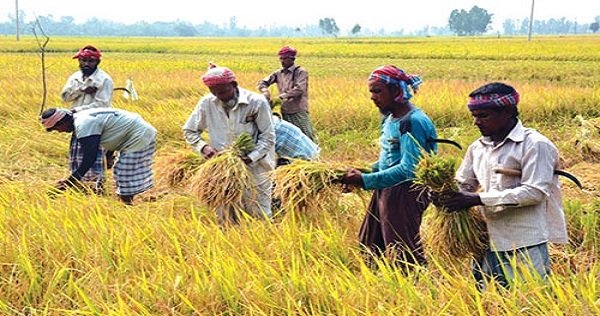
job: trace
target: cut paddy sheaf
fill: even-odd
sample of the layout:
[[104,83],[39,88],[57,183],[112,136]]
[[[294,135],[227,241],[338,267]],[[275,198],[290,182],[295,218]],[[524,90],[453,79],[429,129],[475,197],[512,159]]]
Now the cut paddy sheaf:
[[214,157],[208,160],[198,167],[197,171],[190,179],[190,187],[192,192],[204,203],[211,209],[217,209],[224,208],[236,210],[242,210],[243,206],[242,199],[245,194],[249,194],[251,200],[256,200],[256,185],[253,177],[248,167],[241,158],[243,156],[252,151],[256,145],[252,137],[247,133],[242,133],[230,147],[220,152]]
[[[425,244],[429,251],[444,259],[453,260],[465,258],[480,257],[488,247],[488,238],[486,225],[482,215],[477,207],[452,212],[441,206],[430,207],[431,213],[426,219],[428,229],[423,231]],[[435,155],[424,154],[417,166],[414,182],[417,188],[423,190],[424,195],[428,189],[431,193],[442,195],[458,191],[458,186],[454,178],[458,161],[454,158],[448,158]]]
[[290,164],[279,167],[273,171],[271,175],[275,184],[275,188],[273,194],[275,198],[280,199],[284,210],[299,210],[303,212],[314,212],[325,209],[330,205],[339,201],[343,192],[340,180],[349,168],[346,164],[335,162],[309,161],[294,159]]

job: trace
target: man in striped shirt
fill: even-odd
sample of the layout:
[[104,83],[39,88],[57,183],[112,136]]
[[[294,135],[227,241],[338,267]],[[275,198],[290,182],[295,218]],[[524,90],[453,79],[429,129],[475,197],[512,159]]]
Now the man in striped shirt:
[[308,160],[313,160],[317,158],[320,152],[319,146],[317,145],[296,126],[286,121],[281,119],[277,113],[273,113],[273,118],[275,133],[275,150],[278,157],[277,164],[278,166],[288,164],[289,162],[288,158]]
[[[480,289],[485,288],[485,281],[493,278],[506,288],[511,284],[519,270],[515,270],[513,262],[544,278],[550,273],[550,263],[548,249],[548,242],[567,243],[566,224],[559,183],[554,171],[559,166],[559,154],[557,148],[550,140],[533,129],[524,127],[518,117],[518,108],[519,94],[514,88],[502,83],[494,82],[480,87],[471,93],[468,106],[474,121],[482,136],[470,145],[456,176],[462,191],[442,198],[434,202],[445,206],[450,210],[458,210],[476,206],[480,207],[486,219],[490,242],[490,248],[483,258],[479,258],[473,264],[473,272]],[[505,170],[518,171],[509,173]]]

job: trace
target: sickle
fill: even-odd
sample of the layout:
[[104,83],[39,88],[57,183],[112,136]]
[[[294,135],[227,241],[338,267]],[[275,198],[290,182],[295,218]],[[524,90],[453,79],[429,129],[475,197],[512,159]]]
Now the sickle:
[[452,140],[446,139],[440,139],[438,138],[434,139],[432,138],[427,140],[428,143],[441,143],[453,145],[461,150],[463,149],[461,145],[458,143]]
[[[583,189],[583,187],[580,181],[572,174],[566,171],[557,169],[552,172],[556,175],[559,175],[567,178],[573,182],[581,189]],[[494,171],[496,173],[512,176],[521,176],[522,172],[518,169],[504,168],[495,168]]]

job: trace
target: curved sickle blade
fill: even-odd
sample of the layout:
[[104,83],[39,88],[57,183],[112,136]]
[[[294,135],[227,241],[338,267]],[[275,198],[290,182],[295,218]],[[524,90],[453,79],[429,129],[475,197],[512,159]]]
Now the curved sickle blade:
[[461,150],[463,149],[461,145],[455,141],[447,139],[441,139],[437,138],[435,139],[428,139],[427,142],[440,143],[449,144],[454,146],[460,149]]
[[112,91],[124,91],[130,94],[132,93],[126,88],[122,87],[116,87],[112,89],[114,90]]
[[567,178],[576,184],[579,188],[583,190],[583,187],[580,181],[572,174],[566,171],[562,170],[556,170],[555,169],[554,174],[562,176]]
[[[581,189],[583,190],[583,187],[580,181],[572,174],[566,171],[557,169],[552,172],[556,175],[557,175],[565,177],[570,180],[574,183]],[[517,169],[501,168],[496,168],[493,172],[512,176],[521,176],[521,170]]]

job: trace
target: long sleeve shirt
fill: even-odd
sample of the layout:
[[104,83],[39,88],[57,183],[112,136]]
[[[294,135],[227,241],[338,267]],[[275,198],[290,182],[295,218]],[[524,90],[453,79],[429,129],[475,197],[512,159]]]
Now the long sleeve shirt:
[[[112,97],[114,84],[112,78],[106,73],[99,68],[97,68],[95,72],[84,80],[83,75],[81,71],[73,73],[68,79],[61,93],[61,97],[64,102],[71,102],[71,109],[77,112],[92,108],[107,107],[111,107]],[[97,91],[93,94],[86,94],[83,90],[88,87],[96,87]]]
[[293,65],[288,68],[282,68],[272,73],[267,77],[260,81],[258,85],[259,90],[265,89],[276,82],[279,93],[279,96],[282,100],[281,111],[285,114],[292,114],[300,112],[308,112],[308,72],[302,67],[295,65]]
[[[462,190],[471,191],[482,190],[479,194],[483,204],[482,209],[486,219],[492,249],[498,251],[507,251],[548,242],[567,243],[566,224],[558,178],[552,173],[559,166],[559,157],[558,150],[552,142],[535,130],[523,127],[520,120],[506,138],[498,144],[494,144],[488,137],[482,137],[470,145],[462,163],[457,172],[457,179]],[[497,168],[521,170],[521,176],[508,175],[496,172]]]
[[320,147],[316,144],[297,127],[293,124],[279,118],[280,117],[273,116],[276,143],[275,144],[275,150],[278,157],[283,157],[296,158],[306,160],[312,160],[317,158],[320,152]]
[[263,96],[238,87],[239,94],[237,104],[227,112],[224,107],[222,102],[212,94],[208,94],[201,99],[183,127],[183,131],[186,142],[197,152],[201,153],[203,147],[209,143],[202,136],[202,131],[207,131],[210,137],[210,145],[218,151],[221,151],[233,143],[242,132],[250,134],[256,142],[256,148],[246,156],[253,162],[259,161],[266,162],[271,170],[275,164],[275,134],[269,104]]
[[[395,118],[390,115],[386,117],[382,125],[382,131],[380,139],[381,150],[379,159],[373,168],[375,172],[369,173],[363,173],[362,178],[365,189],[381,189],[391,187],[404,182],[411,181],[414,177],[415,169],[423,150],[431,153],[437,151],[437,144],[428,141],[428,140],[437,138],[435,127],[429,117],[420,109],[415,108],[401,118]],[[404,120],[410,120],[410,131],[402,134],[400,127]]]

